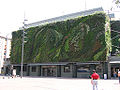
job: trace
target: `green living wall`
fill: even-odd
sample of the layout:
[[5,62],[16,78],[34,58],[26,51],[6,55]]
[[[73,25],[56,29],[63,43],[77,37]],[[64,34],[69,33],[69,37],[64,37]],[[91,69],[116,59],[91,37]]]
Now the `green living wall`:
[[[104,13],[97,13],[95,14],[82,17],[78,17],[73,19],[66,20],[64,21],[47,24],[41,26],[33,27],[29,28],[25,30],[27,33],[27,42],[25,43],[24,54],[24,63],[30,63],[49,62],[77,62],[96,61],[105,61],[107,56],[109,55],[109,51],[111,50],[110,34],[111,34],[110,30],[109,19]],[[22,30],[18,30],[18,31],[12,33],[12,40],[11,59],[11,63],[20,63],[21,61],[21,54],[22,34]]]
[[114,30],[112,31],[111,31],[112,45],[115,45],[113,46],[112,47],[112,54],[115,55],[120,56],[120,51],[119,53],[120,49],[119,46],[120,48],[120,21],[112,21],[110,22],[111,26],[111,30]]

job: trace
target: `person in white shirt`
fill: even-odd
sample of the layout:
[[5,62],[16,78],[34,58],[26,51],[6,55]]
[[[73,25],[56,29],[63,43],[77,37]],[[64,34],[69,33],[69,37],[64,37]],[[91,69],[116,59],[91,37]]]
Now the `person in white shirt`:
[[120,85],[120,68],[118,72],[119,83]]

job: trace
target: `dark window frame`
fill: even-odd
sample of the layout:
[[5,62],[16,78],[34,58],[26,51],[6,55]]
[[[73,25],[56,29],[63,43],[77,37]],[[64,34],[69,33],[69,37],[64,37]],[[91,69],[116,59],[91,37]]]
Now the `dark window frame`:
[[70,71],[70,67],[71,66],[67,65],[65,66],[64,67],[64,71],[65,73],[69,73],[71,70]]
[[32,66],[31,69],[32,72],[36,72],[36,66]]
[[25,71],[27,71],[27,66],[23,66],[23,71],[27,72]]

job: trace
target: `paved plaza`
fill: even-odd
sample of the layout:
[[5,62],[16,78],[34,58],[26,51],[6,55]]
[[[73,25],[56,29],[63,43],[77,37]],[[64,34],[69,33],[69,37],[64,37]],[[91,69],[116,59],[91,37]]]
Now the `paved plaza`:
[[[0,78],[0,90],[92,90],[92,87],[90,79],[82,79],[76,78],[78,79],[74,78],[43,78],[45,77],[41,78],[43,77],[38,78],[36,77],[34,78],[30,77],[26,77],[22,78],[22,79],[18,77],[16,78],[9,78],[8,80],[8,77],[5,77],[4,80],[1,76]],[[97,90],[120,90],[120,83],[119,85],[118,80],[101,80],[103,79],[99,80],[99,89]]]

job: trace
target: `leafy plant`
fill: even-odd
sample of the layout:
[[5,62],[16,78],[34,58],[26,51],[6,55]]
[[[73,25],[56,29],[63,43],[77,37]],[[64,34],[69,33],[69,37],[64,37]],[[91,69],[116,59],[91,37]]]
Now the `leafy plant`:
[[[111,41],[110,43],[111,36],[110,29],[110,25],[106,26],[106,23],[109,24],[109,20],[105,14],[100,12],[95,14],[82,17],[75,18],[64,21],[57,22],[35,27],[33,27],[26,29],[28,40],[26,44],[25,42],[24,60],[24,63],[31,63],[50,62],[72,62],[70,61],[77,62],[96,61],[105,61],[108,54],[111,49]],[[12,41],[11,58],[11,62],[14,63],[20,63],[21,59],[21,38],[22,34],[20,30],[17,31],[12,33]]]

